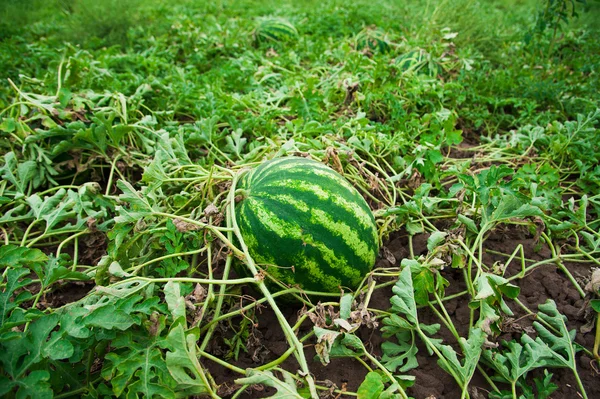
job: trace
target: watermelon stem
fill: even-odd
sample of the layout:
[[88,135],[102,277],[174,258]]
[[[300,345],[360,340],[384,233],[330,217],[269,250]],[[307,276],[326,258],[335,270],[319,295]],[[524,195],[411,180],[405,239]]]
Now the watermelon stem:
[[255,282],[273,310],[280,324],[288,342],[291,347],[295,348],[295,356],[300,366],[302,374],[306,381],[312,398],[318,399],[318,395],[315,384],[309,369],[303,349],[303,345],[295,334],[294,331],[277,305],[274,299],[266,285],[263,278],[256,278],[259,274],[258,269],[250,254],[246,244],[239,229],[235,216],[235,202],[236,186],[239,179],[244,171],[234,176],[228,196],[228,201],[229,209],[228,211],[229,217],[227,218],[228,226],[232,228],[244,255],[243,260],[253,276],[255,276]]
[[[213,320],[219,317],[223,304],[226,292],[227,285],[221,285],[214,312],[213,316]],[[200,347],[200,351],[204,351],[208,345],[212,336],[212,335],[218,324],[214,323],[210,325],[204,337],[204,339]],[[223,281],[232,281],[228,279],[233,259],[233,255],[229,254],[227,257],[223,274]],[[230,231],[228,235],[230,239],[232,234]]]
[[[236,202],[239,202],[249,196],[248,191],[244,189],[237,189],[235,192],[236,196],[235,198]],[[238,196],[240,197],[238,201]]]

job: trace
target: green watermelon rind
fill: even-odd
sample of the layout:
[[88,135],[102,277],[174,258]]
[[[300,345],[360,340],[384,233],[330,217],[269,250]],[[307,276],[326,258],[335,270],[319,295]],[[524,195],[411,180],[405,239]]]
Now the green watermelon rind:
[[366,28],[361,31],[357,34],[355,38],[356,46],[357,50],[362,50],[367,49],[374,50],[378,50],[382,53],[388,53],[391,49],[390,45],[385,38],[385,34],[382,30]]
[[255,30],[255,37],[258,42],[281,42],[297,40],[299,35],[297,29],[292,24],[287,21],[274,19],[276,20],[267,20],[262,22]]
[[339,292],[339,286],[355,289],[373,266],[379,249],[378,233],[373,215],[367,203],[357,190],[342,176],[325,165],[309,159],[296,157],[287,157],[267,161],[245,175],[239,183],[244,197],[236,206],[236,220],[242,236],[253,259],[275,278],[289,285],[297,285],[307,291],[328,292]]

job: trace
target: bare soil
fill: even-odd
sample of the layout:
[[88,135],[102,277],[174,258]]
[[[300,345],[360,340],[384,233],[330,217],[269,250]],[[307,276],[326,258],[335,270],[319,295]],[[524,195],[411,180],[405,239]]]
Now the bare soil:
[[[586,304],[568,279],[551,263],[539,267],[522,279],[513,281],[522,288],[519,297],[520,301],[532,310],[537,310],[537,305],[551,298],[555,301],[559,310],[568,317],[568,328],[577,330],[576,342],[590,351],[594,345],[594,330],[586,332],[584,327],[589,320]],[[248,354],[242,351],[236,365],[243,368],[257,367],[262,363],[276,359],[289,348],[273,312],[266,307],[258,316],[258,325],[253,330]],[[422,345],[417,356],[420,366],[408,373],[416,377],[416,382],[407,392],[416,399],[435,398],[453,399],[460,397],[460,389],[451,376],[438,367],[436,356],[429,356]],[[323,385],[332,385],[355,392],[367,373],[365,367],[354,359],[332,359],[329,365],[323,366],[314,354],[314,340],[305,344],[311,370],[316,381]],[[512,253],[519,244],[523,245],[526,258],[536,260],[552,258],[549,248],[539,245],[535,237],[523,230],[514,228],[493,233],[486,242],[488,250],[484,258],[486,264],[505,263],[506,257],[488,252]],[[533,317],[513,302],[509,301],[514,317],[503,320],[502,334],[491,341],[499,342],[520,338],[524,331],[533,336],[535,332],[532,328]],[[589,398],[600,398],[600,379],[590,357],[581,350],[578,354],[578,370]],[[580,397],[572,372],[567,369],[552,369],[553,381],[559,388],[551,397],[555,399]],[[466,336],[469,322],[469,312],[467,296],[463,296],[447,302],[446,307],[460,334]],[[225,397],[235,391],[234,380],[240,376],[211,362],[205,362],[217,383],[223,384],[221,393]],[[379,329],[371,330],[364,327],[357,332],[372,354],[381,357],[381,344],[384,340]],[[405,233],[399,232],[392,236],[386,246],[398,261],[408,256],[408,239]],[[465,289],[462,271],[446,267],[441,273],[451,283],[446,293],[451,294]],[[477,371],[471,383],[471,398],[488,398],[490,387]],[[385,310],[390,307],[389,301],[392,287],[376,290],[369,306]],[[254,386],[247,389],[241,398],[257,398],[271,396],[275,391],[268,387]],[[590,276],[591,271],[586,264],[571,263],[567,265],[571,273],[582,281]],[[413,238],[413,247],[416,255],[426,253],[427,235],[420,235]],[[430,309],[422,308],[419,313],[421,322],[427,324],[440,322]],[[301,308],[286,305],[283,310],[291,325],[297,321]],[[436,336],[453,345],[456,341],[449,331],[443,328]],[[520,272],[520,264],[514,260],[507,268],[506,278]],[[291,356],[281,366],[293,372],[299,370],[296,362]],[[301,335],[307,332],[313,327],[307,322],[302,326]],[[377,266],[390,267],[389,260],[380,259]],[[218,335],[212,348],[219,355]],[[350,398],[353,396],[332,394],[330,398]],[[542,375],[534,371],[529,378]]]

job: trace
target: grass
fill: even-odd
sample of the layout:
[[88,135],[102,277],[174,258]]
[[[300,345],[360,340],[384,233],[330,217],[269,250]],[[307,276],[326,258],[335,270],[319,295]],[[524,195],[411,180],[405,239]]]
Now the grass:
[[[535,29],[545,2],[517,0],[372,1],[241,2],[149,1],[31,1],[0,3],[0,228],[0,348],[0,396],[145,396],[206,395],[217,398],[219,389],[208,370],[208,361],[239,374],[237,396],[250,384],[263,384],[298,397],[314,397],[321,388],[313,379],[303,344],[317,345],[322,363],[335,356],[355,358],[370,371],[357,392],[374,399],[385,389],[394,397],[409,397],[418,343],[425,343],[468,398],[475,372],[485,379],[493,397],[544,397],[558,388],[551,380],[559,367],[571,371],[582,397],[592,388],[580,376],[576,356],[588,356],[597,365],[597,352],[574,340],[554,302],[529,310],[519,298],[518,284],[533,270],[552,263],[582,297],[596,299],[600,292],[583,290],[598,264],[600,216],[600,151],[596,140],[600,115],[599,82],[598,2],[577,5],[580,16],[560,24],[556,31]],[[392,267],[376,269],[353,294],[330,296],[338,324],[327,322],[323,309],[307,300],[298,289],[233,277],[232,266],[240,261],[254,274],[258,270],[235,226],[235,187],[242,172],[265,159],[301,153],[343,169],[345,177],[365,195],[375,214],[382,243],[397,233],[407,238],[410,256]],[[219,342],[229,349],[226,359],[237,358],[245,350],[259,302],[271,305],[290,349],[271,362],[247,371],[210,353],[210,342]],[[505,256],[521,266],[521,273],[510,276],[486,259],[489,234],[513,228],[527,230],[552,257],[536,261],[518,245]],[[536,340],[526,334],[494,349],[481,347],[484,340],[497,341],[510,304],[539,315]],[[298,30],[297,39],[258,43],[253,33],[260,22],[272,18],[285,19]],[[375,357],[355,335],[355,326],[373,327],[375,320],[384,326],[383,358]],[[307,312],[292,326],[280,311],[282,294],[305,302]],[[446,309],[446,301],[457,297],[470,303],[469,321],[464,332]],[[462,270],[464,291],[447,295],[449,266]],[[370,297],[379,289],[392,296],[392,309],[369,308]],[[244,300],[239,286],[255,284],[258,302]],[[427,254],[414,254],[413,239],[427,235]],[[60,302],[57,293],[81,286],[87,291]],[[279,368],[292,355],[301,369],[297,374]],[[440,323],[422,324],[424,306],[432,310]],[[522,350],[522,367],[516,370],[507,359]],[[452,346],[440,341],[440,326],[452,333]],[[307,335],[298,335],[303,319],[315,324]],[[585,276],[574,275],[571,264],[585,265]]]

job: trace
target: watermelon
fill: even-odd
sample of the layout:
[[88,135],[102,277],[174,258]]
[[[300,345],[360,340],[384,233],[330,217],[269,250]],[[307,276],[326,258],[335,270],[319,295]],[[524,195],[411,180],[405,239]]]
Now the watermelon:
[[257,264],[277,279],[289,285],[297,285],[307,291],[338,292],[340,286],[356,289],[364,277],[373,268],[378,250],[378,233],[373,215],[367,203],[355,188],[342,176],[327,166],[309,159],[297,157],[284,157],[265,162],[249,172],[240,180],[240,199],[236,206],[236,221],[250,254]]
[[386,35],[385,32],[379,29],[365,28],[356,35],[355,40],[357,50],[363,50],[367,49],[373,51],[378,50],[382,53],[386,53],[390,51],[390,45],[386,39]]
[[284,42],[295,41],[299,38],[298,32],[294,26],[288,21],[281,19],[265,19],[256,28],[254,32],[254,37],[257,43]]

